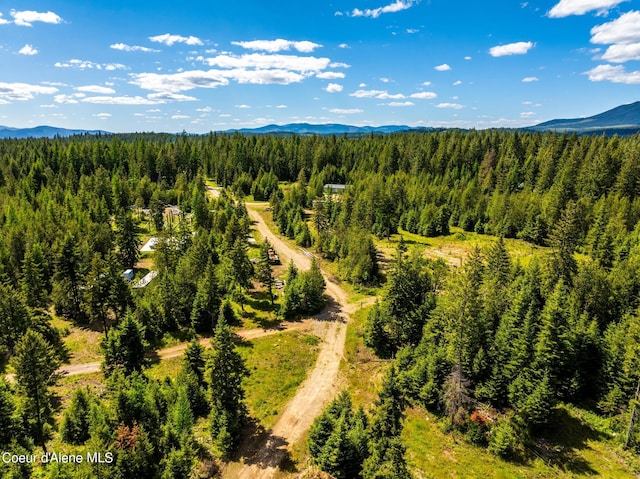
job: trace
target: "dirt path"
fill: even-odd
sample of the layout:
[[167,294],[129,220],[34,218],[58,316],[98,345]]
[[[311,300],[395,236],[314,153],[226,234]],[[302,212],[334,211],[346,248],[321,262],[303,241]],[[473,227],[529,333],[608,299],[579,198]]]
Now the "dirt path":
[[[311,318],[306,320],[293,322],[285,321],[279,323],[277,327],[263,329],[259,328],[235,330],[234,333],[241,338],[247,340],[257,339],[263,337],[287,331],[312,331],[314,322]],[[71,376],[96,373],[100,371],[101,361],[87,363],[67,365],[61,367],[58,371],[66,376]],[[150,358],[162,361],[182,356],[187,348],[189,343],[182,343],[177,345],[158,350],[148,355]],[[206,347],[210,346],[210,338],[200,338],[199,343]]]
[[[229,463],[223,472],[223,477],[252,479],[271,478],[276,475],[278,467],[287,456],[289,448],[301,440],[313,421],[322,411],[326,405],[338,392],[337,386],[340,362],[343,356],[346,334],[346,315],[355,311],[357,305],[347,303],[347,293],[332,279],[325,274],[326,292],[334,300],[319,317],[329,320],[321,322],[324,331],[315,331],[323,340],[317,361],[314,368],[287,405],[266,439],[260,439],[258,445],[250,441],[242,446],[239,452],[240,462]],[[297,267],[304,270],[309,269],[311,262],[309,252],[294,248],[270,231],[264,220],[251,204],[247,204],[249,215],[255,222],[255,226],[261,235],[269,240],[284,262],[292,260]]]

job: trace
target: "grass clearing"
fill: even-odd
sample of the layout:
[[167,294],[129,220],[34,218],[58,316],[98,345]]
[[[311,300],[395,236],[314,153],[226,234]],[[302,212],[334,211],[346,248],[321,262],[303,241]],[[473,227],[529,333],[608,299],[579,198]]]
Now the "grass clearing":
[[315,336],[294,331],[272,335],[251,341],[242,342],[239,347],[239,351],[244,359],[251,375],[243,381],[246,393],[246,400],[251,416],[255,418],[267,429],[273,426],[284,406],[295,393],[298,387],[307,376],[308,371],[312,368],[316,361],[319,349],[319,339]]

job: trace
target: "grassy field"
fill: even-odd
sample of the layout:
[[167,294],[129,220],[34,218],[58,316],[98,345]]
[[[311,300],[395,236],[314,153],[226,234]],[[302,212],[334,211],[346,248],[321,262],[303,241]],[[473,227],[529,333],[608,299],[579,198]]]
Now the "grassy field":
[[274,425],[277,418],[283,407],[294,394],[300,384],[306,377],[308,372],[315,363],[319,348],[319,339],[315,336],[292,331],[240,343],[239,350],[246,362],[250,375],[244,382],[246,394],[246,401],[252,417],[258,420],[262,426],[267,429]]

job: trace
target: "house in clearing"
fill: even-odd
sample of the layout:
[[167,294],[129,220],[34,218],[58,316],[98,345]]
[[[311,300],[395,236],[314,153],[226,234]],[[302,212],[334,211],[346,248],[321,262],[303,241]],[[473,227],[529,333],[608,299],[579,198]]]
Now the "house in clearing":
[[324,191],[331,195],[341,193],[343,193],[346,188],[346,184],[325,184],[323,187]]

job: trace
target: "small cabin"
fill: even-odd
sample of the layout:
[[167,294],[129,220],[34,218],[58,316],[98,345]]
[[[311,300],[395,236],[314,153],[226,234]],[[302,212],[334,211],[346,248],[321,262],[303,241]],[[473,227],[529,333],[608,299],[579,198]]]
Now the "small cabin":
[[121,274],[124,279],[130,282],[133,281],[134,277],[134,270],[132,269],[127,269]]
[[346,184],[325,184],[323,187],[324,191],[331,195],[341,193],[343,193],[346,188]]

